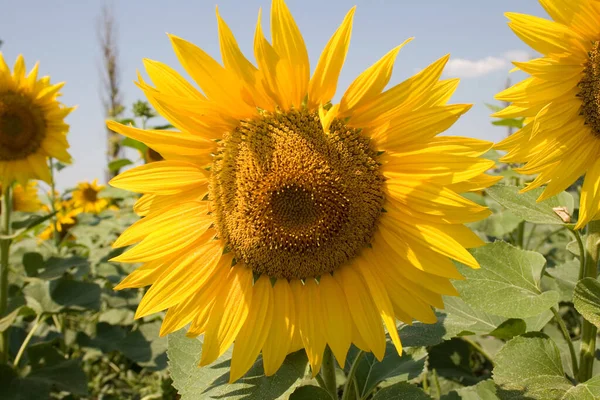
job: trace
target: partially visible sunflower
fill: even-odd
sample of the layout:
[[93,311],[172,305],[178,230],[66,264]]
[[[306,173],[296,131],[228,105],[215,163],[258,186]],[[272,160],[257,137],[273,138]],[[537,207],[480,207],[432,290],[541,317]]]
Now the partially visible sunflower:
[[[62,239],[68,234],[69,229],[73,227],[76,223],[76,217],[82,210],[75,208],[72,200],[58,200],[55,202],[56,218],[56,228],[59,233],[59,238]],[[43,240],[49,240],[53,238],[55,226],[52,220],[51,220],[48,226],[37,236]],[[44,204],[43,209],[48,213],[52,212],[52,208]]]
[[[16,183],[13,187],[12,200],[13,206],[12,211],[35,212],[42,209],[42,204],[38,196],[38,188],[35,181],[30,181],[24,186]],[[0,194],[2,191],[2,187],[0,184]]]
[[528,15],[507,13],[510,28],[526,43],[543,56],[527,62],[514,62],[515,66],[532,76],[495,96],[499,100],[513,102],[508,107],[493,115],[501,118],[527,117],[524,128],[497,144],[496,148],[509,151],[500,161],[515,163],[527,163],[517,172],[538,175],[523,191],[527,191],[548,184],[537,201],[541,201],[560,193],[585,174],[580,200],[579,218],[576,228],[581,229],[590,221],[600,219],[600,93],[600,3],[596,0],[539,0],[542,5],[554,21]]
[[80,209],[81,212],[90,213],[99,213],[107,208],[110,202],[105,198],[98,197],[99,193],[106,187],[102,185],[98,185],[97,178],[93,182],[80,182],[77,187],[72,193],[73,204],[75,208]]
[[437,137],[471,107],[466,104],[446,104],[459,83],[457,79],[439,80],[449,56],[444,56],[411,78],[385,91],[397,53],[405,43],[395,48],[355,79],[337,104],[330,104],[349,45],[354,7],[325,47],[311,79],[307,49],[291,14],[282,0],[273,0],[271,14],[273,45],[264,38],[259,15],[254,47],[258,68],[245,59],[226,23],[217,15],[224,67],[199,48],[175,36],[170,36],[176,55],[204,95],[171,68],[157,61],[144,60],[154,88],[140,78],[138,84],[154,107],[181,132],[138,129],[109,121],[108,126],[116,132],[143,142],[160,153],[165,159],[132,169],[111,180],[113,186],[144,193],[133,209],[145,217],[127,229],[113,245],[118,248],[140,242],[113,261],[144,263],[118,285],[117,289],[151,286],[138,307],[137,318],[168,309],[161,330],[161,336],[190,325],[187,336],[205,335],[200,365],[212,364],[235,341],[229,379],[233,382],[246,373],[261,351],[266,375],[274,374],[288,353],[305,347],[314,375],[319,371],[326,344],[342,366],[351,343],[382,360],[385,350],[384,323],[399,353],[402,349],[395,320],[436,322],[432,306],[443,307],[442,295],[457,295],[449,279],[462,279],[451,259],[478,269],[478,263],[465,248],[482,245],[482,241],[462,224],[488,217],[489,210],[457,194],[487,187],[498,179],[484,174],[494,163],[479,157],[493,145],[480,140],[449,136]]
[[68,164],[71,158],[67,151],[69,146],[65,136],[69,127],[63,120],[74,108],[64,106],[56,100],[64,83],[51,84],[49,76],[38,79],[38,64],[26,75],[25,63],[21,54],[17,59],[12,74],[0,52],[0,183],[5,188],[15,180],[24,185],[31,179],[40,179],[50,183],[51,177],[47,162],[48,156]]

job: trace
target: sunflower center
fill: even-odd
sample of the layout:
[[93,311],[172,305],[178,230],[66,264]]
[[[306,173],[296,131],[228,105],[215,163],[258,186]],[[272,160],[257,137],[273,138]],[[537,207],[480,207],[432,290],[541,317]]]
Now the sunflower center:
[[82,194],[85,200],[92,203],[97,201],[97,191],[92,188],[85,188]]
[[579,95],[582,99],[583,103],[582,110],[582,114],[585,119],[586,124],[590,126],[596,136],[600,137],[600,41],[595,41],[592,49],[589,53],[589,60],[586,65],[584,72],[584,76],[579,85],[580,90]]
[[46,125],[42,110],[32,104],[30,98],[18,93],[9,91],[0,94],[0,160],[13,160],[26,158],[29,155],[36,152],[40,146],[46,134]]
[[357,255],[360,250],[369,244],[384,201],[377,154],[358,130],[347,127],[343,122],[334,119],[328,135],[324,133],[317,113],[303,110],[284,113],[266,113],[253,121],[244,121],[223,140],[219,154],[212,168],[213,174],[210,192],[216,215],[216,228],[233,252],[257,273],[276,278],[298,279],[318,276],[334,270]]

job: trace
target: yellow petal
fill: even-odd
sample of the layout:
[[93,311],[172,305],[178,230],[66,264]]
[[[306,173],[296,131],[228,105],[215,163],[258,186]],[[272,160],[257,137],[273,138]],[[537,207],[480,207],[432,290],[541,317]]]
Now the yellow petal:
[[252,270],[244,266],[233,266],[230,270],[221,290],[216,299],[209,318],[205,334],[205,340],[203,345],[200,366],[204,366],[213,362],[231,346],[249,314],[249,307],[252,297]]
[[305,44],[301,34],[288,8],[283,0],[273,0],[271,8],[271,30],[273,47],[281,59],[276,72],[279,76],[281,95],[288,99],[289,104],[297,108],[301,106],[303,100],[307,93],[310,74],[309,58]]
[[150,193],[162,195],[176,194],[184,191],[193,189],[199,191],[203,191],[208,184],[208,180],[209,172],[192,163],[180,161],[158,161],[128,170],[114,178],[109,183],[111,186],[136,192],[143,193]]
[[287,279],[278,279],[275,284],[273,290],[273,303],[274,311],[267,339],[264,344],[262,350],[265,375],[270,376],[275,374],[285,359],[290,349],[292,343],[292,339],[297,332],[297,315],[295,307],[293,294]]
[[292,280],[291,286],[294,297],[299,325],[299,332],[310,363],[313,377],[319,372],[323,359],[323,355],[326,345],[323,328],[322,311],[320,308],[319,290],[316,282],[313,278],[308,278],[303,286],[300,280]]
[[389,52],[355,79],[344,94],[340,102],[340,116],[345,117],[350,116],[355,109],[363,104],[368,102],[381,93],[389,81],[397,54],[403,46],[414,39],[410,38]]
[[249,313],[245,323],[240,330],[236,338],[232,356],[229,383],[234,382],[245,374],[254,363],[260,351],[268,336],[273,315],[274,301],[273,289],[270,280],[266,275],[262,275],[254,285],[252,298]]
[[324,333],[328,344],[336,358],[340,366],[345,365],[346,356],[352,340],[352,321],[346,300],[342,289],[337,282],[330,274],[321,275],[319,286],[321,309],[326,317],[323,319]]
[[334,272],[334,276],[344,291],[353,320],[361,336],[365,341],[370,349],[378,360],[381,361],[385,354],[385,335],[382,324],[381,318],[365,284],[361,276],[351,268],[347,267],[342,267]]
[[309,84],[308,93],[308,107],[313,108],[326,103],[334,97],[336,90],[339,76],[346,57],[349,46],[352,29],[353,18],[356,8],[354,6],[346,15],[342,23],[330,39],[321,55]]

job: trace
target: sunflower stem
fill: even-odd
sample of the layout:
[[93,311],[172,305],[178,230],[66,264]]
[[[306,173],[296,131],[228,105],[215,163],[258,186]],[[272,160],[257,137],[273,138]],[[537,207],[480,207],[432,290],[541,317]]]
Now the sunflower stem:
[[57,223],[58,218],[56,214],[56,208],[55,201],[56,203],[55,182],[54,165],[54,161],[51,156],[49,159],[49,165],[51,177],[51,183],[50,181],[51,191],[50,197],[51,205],[51,209],[54,216],[52,217],[53,229],[53,238],[55,245],[57,249],[59,248],[60,240],[58,229],[58,221]]
[[335,363],[332,352],[329,346],[326,346],[323,358],[323,361],[320,373],[323,379],[324,384],[326,389],[331,395],[333,399],[338,399],[337,393],[336,370]]
[[[7,238],[0,239],[0,318],[6,314],[8,302],[8,283],[9,261],[9,251],[12,239],[8,238],[11,234],[12,191],[12,187],[9,185],[2,194],[1,205],[1,222],[0,227],[2,236]],[[0,334],[0,364],[6,364],[8,361],[8,355],[9,327]]]
[[564,338],[568,345],[571,359],[573,372],[574,376],[577,376],[579,372],[577,358],[575,350],[569,333],[563,320],[561,316],[555,308],[551,306],[551,310]]
[[[349,400],[355,378],[356,373],[361,360],[365,353],[361,349],[357,354],[352,364],[345,383],[342,396],[342,400]],[[356,393],[357,397],[360,396],[360,393]]]
[[583,242],[582,236],[578,230],[570,229],[570,230],[573,234],[577,242],[579,250],[579,254],[580,266],[579,276],[578,280],[581,280],[583,277],[584,268],[585,260],[585,248]]
[[[597,327],[585,319],[583,319],[581,347],[580,350],[580,362],[578,378],[579,382],[584,382],[590,379],[593,373],[593,364],[595,357]],[[596,279],[598,274],[597,270],[600,245],[600,221],[593,221],[588,224],[588,231],[586,241],[586,253],[584,266],[582,276],[583,278],[588,277]]]
[[525,236],[525,221],[521,221],[518,226],[517,235],[517,246],[524,250],[525,247],[525,240],[524,242]]
[[42,321],[42,314],[38,314],[34,322],[32,327],[19,349],[14,361],[14,366],[17,367],[24,352],[27,346],[40,325]]

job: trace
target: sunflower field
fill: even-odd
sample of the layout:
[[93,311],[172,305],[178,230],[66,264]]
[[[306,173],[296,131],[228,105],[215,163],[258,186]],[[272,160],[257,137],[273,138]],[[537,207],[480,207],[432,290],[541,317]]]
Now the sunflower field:
[[[168,36],[180,66],[144,59],[136,84],[146,98],[124,108],[114,89],[107,103],[108,154],[106,184],[94,177],[65,190],[56,188],[65,168],[77,168],[70,152],[68,118],[78,110],[59,101],[69,86],[38,75],[38,63],[28,69],[22,55],[12,61],[0,55],[0,400],[68,399],[387,400],[397,399],[486,400],[600,400],[600,355],[596,343],[600,313],[600,0],[538,0],[550,18],[507,12],[510,29],[538,56],[512,63],[526,78],[500,92],[490,101],[491,123],[510,132],[500,143],[446,133],[458,119],[468,118],[472,104],[451,101],[460,79],[442,77],[450,58],[445,54],[399,83],[392,80],[393,66],[411,37],[385,54],[343,88],[337,85],[350,45],[356,6],[349,10],[311,67],[304,38],[284,0],[272,0],[269,15],[270,41],[259,17],[253,39],[254,60],[248,59],[217,9],[220,62],[196,45],[175,35]],[[108,39],[104,52],[109,68],[115,59]]]

